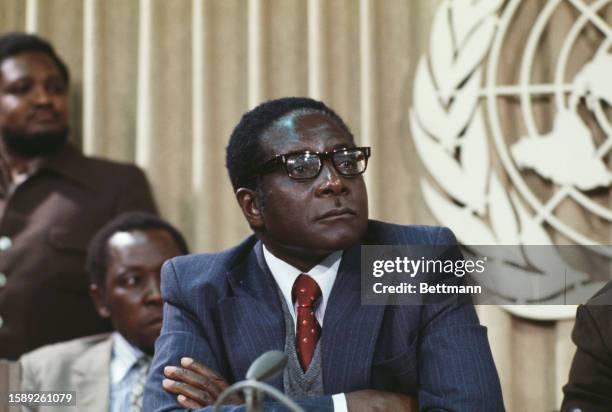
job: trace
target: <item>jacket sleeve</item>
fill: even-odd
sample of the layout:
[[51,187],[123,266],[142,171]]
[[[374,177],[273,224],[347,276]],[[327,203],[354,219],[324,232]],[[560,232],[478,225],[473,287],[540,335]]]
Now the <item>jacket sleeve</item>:
[[588,306],[580,305],[577,311],[576,320],[572,334],[572,339],[577,347],[571,366],[568,382],[563,389],[564,393],[564,398],[561,410],[566,411],[580,410],[594,412],[610,410],[612,402],[612,355],[609,349],[610,340],[605,338],[611,328],[607,326],[612,318],[612,307],[603,305],[599,306]]
[[[196,316],[183,301],[178,280],[181,276],[176,271],[171,259],[162,267],[162,294],[164,301],[164,319],[161,333],[155,344],[155,353],[145,388],[143,410],[159,412],[166,411],[182,411],[186,410],[179,405],[174,396],[163,389],[162,384],[164,377],[163,368],[168,365],[180,365],[180,357],[190,357],[204,364],[229,381],[227,368],[214,352],[203,326],[215,324],[212,318],[205,318],[207,311],[200,311],[200,317]],[[304,399],[297,402],[308,411],[324,412],[333,411],[333,404],[331,396],[318,396]],[[282,411],[286,410],[281,404],[270,402],[263,406],[265,411]],[[244,406],[223,406],[222,412],[236,412],[245,410]],[[202,412],[212,412],[213,407],[207,407],[197,411]]]
[[[498,376],[489,345],[486,328],[480,324],[471,300],[458,297],[456,299],[424,306],[422,314],[422,331],[419,347],[419,379],[418,400],[420,410],[433,411],[479,411],[488,412],[504,410],[501,388]],[[436,244],[448,245],[457,244],[451,231],[445,228],[440,228]],[[455,259],[462,259],[457,248]]]

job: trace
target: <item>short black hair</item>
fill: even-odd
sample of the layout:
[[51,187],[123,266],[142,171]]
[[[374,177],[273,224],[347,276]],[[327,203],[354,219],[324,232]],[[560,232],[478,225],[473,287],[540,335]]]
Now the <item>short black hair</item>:
[[60,71],[66,83],[69,83],[69,72],[67,67],[63,60],[58,56],[53,47],[48,41],[36,35],[19,32],[9,32],[0,36],[0,64],[6,59],[21,53],[28,52],[42,52],[47,54],[54,62]]
[[182,254],[189,254],[187,243],[179,231],[169,223],[157,216],[149,213],[139,212],[127,212],[118,216],[109,222],[98,231],[90,242],[88,250],[86,266],[88,271],[91,283],[104,288],[109,254],[108,241],[115,233],[137,230],[142,230],[161,229],[166,231],[171,235]]
[[242,187],[254,189],[255,184],[252,175],[256,167],[265,160],[263,151],[260,142],[260,136],[279,119],[288,114],[298,111],[313,111],[322,113],[336,120],[349,134],[353,138],[351,131],[342,119],[331,109],[321,102],[307,97],[286,97],[264,102],[243,115],[241,119],[232,132],[229,143],[226,149],[226,166],[234,191]]

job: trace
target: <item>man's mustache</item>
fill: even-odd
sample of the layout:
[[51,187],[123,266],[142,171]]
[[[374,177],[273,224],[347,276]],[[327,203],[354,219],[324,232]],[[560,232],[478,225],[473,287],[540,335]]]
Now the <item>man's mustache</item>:
[[55,110],[51,108],[35,108],[37,109],[32,109],[28,111],[26,115],[26,119],[27,121],[31,121],[40,116],[51,116],[53,120],[57,120],[60,118],[60,114]]

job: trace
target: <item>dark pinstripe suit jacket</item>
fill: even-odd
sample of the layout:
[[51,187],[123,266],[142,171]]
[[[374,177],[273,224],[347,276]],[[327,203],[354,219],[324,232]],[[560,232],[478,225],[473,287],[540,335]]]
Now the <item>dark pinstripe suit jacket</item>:
[[[325,395],[299,400],[307,411],[333,411],[331,394],[370,388],[400,392],[418,396],[420,408],[430,411],[503,411],[503,402],[498,378],[486,335],[486,329],[481,326],[471,305],[443,304],[420,306],[364,306],[360,304],[360,244],[345,251],[325,314],[325,323],[321,339],[323,379]],[[180,410],[174,398],[162,389],[163,366],[178,365],[181,356],[189,356],[201,361],[218,372],[230,383],[243,379],[251,362],[264,352],[272,349],[283,350],[285,335],[283,316],[275,284],[261,257],[260,248],[254,236],[239,245],[222,253],[185,256],[172,259],[162,269],[162,294],[165,302],[162,332],[156,343],[155,355],[146,388],[144,409],[148,411]],[[455,244],[455,238],[448,229],[422,226],[402,226],[370,221],[363,244]],[[282,391],[282,376],[270,382]],[[282,410],[280,406],[269,404],[265,410]],[[240,409],[228,406],[226,410]]]

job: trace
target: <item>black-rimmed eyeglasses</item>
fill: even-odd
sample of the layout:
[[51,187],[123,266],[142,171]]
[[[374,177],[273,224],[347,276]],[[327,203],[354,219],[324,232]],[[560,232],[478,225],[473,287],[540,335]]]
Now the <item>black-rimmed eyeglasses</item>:
[[305,151],[293,152],[279,155],[264,163],[256,169],[255,176],[260,176],[274,171],[283,166],[288,176],[293,179],[300,180],[306,180],[316,178],[320,173],[322,169],[323,163],[326,159],[331,159],[333,165],[336,171],[342,176],[353,177],[363,174],[366,170],[371,151],[370,147],[356,147],[354,148],[341,148],[326,152],[317,152]]

